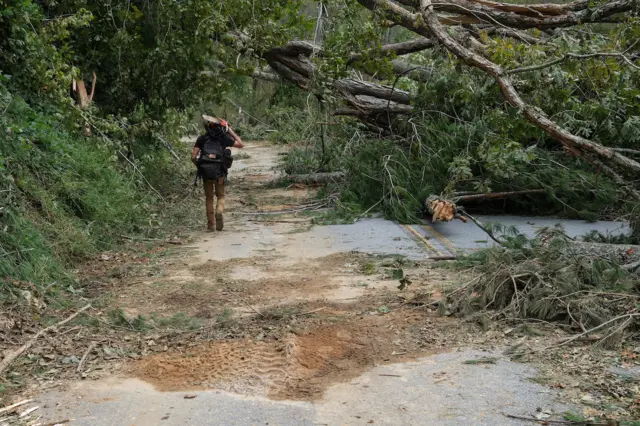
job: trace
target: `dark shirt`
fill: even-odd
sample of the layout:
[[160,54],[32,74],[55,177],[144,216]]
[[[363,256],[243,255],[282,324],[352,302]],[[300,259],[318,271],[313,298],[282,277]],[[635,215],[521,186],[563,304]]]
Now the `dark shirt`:
[[[233,146],[235,142],[235,140],[227,134],[223,134],[220,141],[222,145],[223,149],[228,148]],[[194,146],[194,147],[199,148],[201,151],[206,140],[205,135],[203,135],[199,137],[198,138]]]

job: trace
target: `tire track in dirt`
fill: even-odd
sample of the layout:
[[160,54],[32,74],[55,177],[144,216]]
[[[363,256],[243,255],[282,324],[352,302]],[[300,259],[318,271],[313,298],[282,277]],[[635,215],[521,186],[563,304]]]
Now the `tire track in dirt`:
[[190,349],[183,353],[158,354],[134,364],[129,373],[152,384],[160,391],[171,391],[205,389],[215,389],[253,396],[267,396],[273,399],[312,400],[320,398],[327,387],[334,383],[346,381],[355,377],[375,365],[408,361],[443,348],[444,339],[437,330],[442,326],[442,321],[435,321],[420,313],[408,314],[401,311],[395,314],[356,316],[342,323],[311,328],[307,333],[299,335],[289,332],[282,339],[263,341],[243,339],[209,342]]

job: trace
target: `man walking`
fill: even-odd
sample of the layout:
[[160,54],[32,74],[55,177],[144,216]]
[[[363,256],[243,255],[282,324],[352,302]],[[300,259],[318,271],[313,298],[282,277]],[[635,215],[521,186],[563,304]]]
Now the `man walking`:
[[[232,163],[230,147],[243,148],[242,140],[229,128],[228,123],[224,120],[209,116],[203,114],[202,118],[206,133],[198,138],[193,149],[191,159],[198,169],[198,173],[202,178],[206,198],[207,228],[209,232],[223,230],[223,216],[225,205],[225,186],[228,169]],[[214,212],[213,200],[214,192],[217,199],[217,204]]]

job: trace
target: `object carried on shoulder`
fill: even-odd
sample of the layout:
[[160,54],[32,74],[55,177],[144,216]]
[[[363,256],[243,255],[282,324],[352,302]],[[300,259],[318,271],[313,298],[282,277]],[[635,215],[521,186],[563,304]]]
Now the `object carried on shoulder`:
[[222,129],[224,133],[227,133],[229,129],[228,122],[227,124],[226,120],[206,115],[202,115],[203,124],[205,128],[207,130],[216,125],[219,125]]

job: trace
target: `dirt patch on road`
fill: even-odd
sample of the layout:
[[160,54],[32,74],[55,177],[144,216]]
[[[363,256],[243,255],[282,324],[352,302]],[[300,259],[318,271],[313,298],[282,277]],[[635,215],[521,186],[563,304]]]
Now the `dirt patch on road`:
[[[360,253],[338,253],[315,259],[298,260],[285,256],[276,256],[267,252],[253,257],[219,261],[211,260],[193,264],[191,259],[167,259],[156,265],[144,266],[145,270],[138,270],[135,275],[113,280],[107,285],[118,290],[118,296],[112,304],[134,316],[161,316],[182,313],[203,318],[212,318],[224,309],[231,309],[239,314],[250,313],[247,304],[263,309],[288,303],[305,303],[319,301],[351,303],[362,297],[397,292],[398,280],[392,278],[391,273],[397,266],[382,267],[380,258]],[[402,266],[406,274],[418,285],[440,284],[443,271],[433,269],[423,263],[409,263]],[[154,267],[161,270],[156,276],[149,276]]]
[[138,362],[133,366],[132,374],[163,391],[180,391],[194,389],[211,388],[249,395],[268,396],[273,399],[312,400],[320,398],[326,388],[335,383],[350,380],[369,368],[379,364],[409,361],[427,354],[437,352],[446,346],[446,339],[439,333],[446,320],[421,312],[405,310],[383,315],[374,311],[352,316],[340,324],[326,325],[304,331],[285,333],[283,338],[271,337],[265,340],[243,339],[208,342],[182,353],[159,354]]

